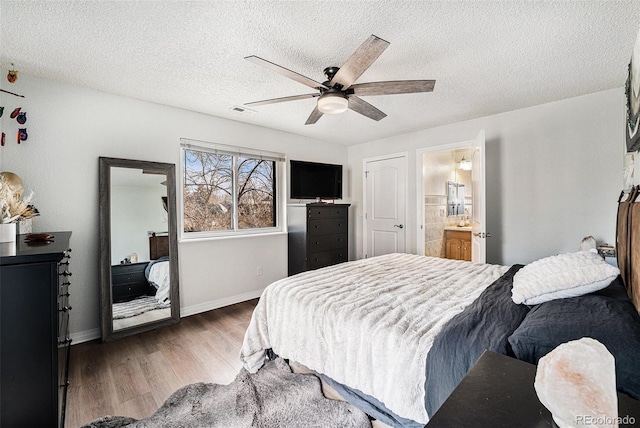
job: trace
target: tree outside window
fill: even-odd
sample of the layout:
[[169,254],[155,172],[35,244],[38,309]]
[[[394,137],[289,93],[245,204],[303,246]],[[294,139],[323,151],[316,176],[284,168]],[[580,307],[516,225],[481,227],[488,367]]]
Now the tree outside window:
[[222,154],[190,149],[184,149],[184,189],[183,193],[184,211],[184,232],[226,231],[230,232],[253,229],[272,228],[277,227],[276,214],[276,161],[260,159],[229,154]]

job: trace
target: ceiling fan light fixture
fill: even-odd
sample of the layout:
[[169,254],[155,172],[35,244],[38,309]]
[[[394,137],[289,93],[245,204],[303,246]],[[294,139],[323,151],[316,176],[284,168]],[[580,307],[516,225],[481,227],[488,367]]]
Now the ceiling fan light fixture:
[[345,112],[348,108],[348,100],[346,96],[342,94],[338,93],[327,93],[319,97],[317,103],[317,107],[319,111],[325,114],[337,114]]

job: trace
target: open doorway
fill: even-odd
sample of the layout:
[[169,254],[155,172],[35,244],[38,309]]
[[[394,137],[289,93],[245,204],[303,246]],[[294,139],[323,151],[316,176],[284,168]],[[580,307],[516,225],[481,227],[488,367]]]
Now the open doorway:
[[482,130],[476,139],[468,141],[418,150],[417,154],[418,210],[418,230],[417,245],[418,253],[428,256],[471,261],[482,263],[486,261],[484,189],[484,133]]

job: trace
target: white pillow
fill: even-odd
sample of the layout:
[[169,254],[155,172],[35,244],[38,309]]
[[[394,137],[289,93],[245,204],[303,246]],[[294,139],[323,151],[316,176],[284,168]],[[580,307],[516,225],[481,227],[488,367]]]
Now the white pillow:
[[540,259],[521,268],[514,276],[512,292],[512,300],[518,304],[523,303],[529,305],[533,305],[556,299],[574,297],[590,293],[607,287],[619,274],[619,269],[609,264],[596,253],[588,251],[583,251],[575,253],[567,253]]

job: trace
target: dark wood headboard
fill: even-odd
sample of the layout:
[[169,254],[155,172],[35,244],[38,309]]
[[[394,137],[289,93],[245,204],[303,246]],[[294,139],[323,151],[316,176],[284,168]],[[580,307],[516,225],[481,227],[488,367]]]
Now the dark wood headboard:
[[163,256],[169,256],[169,244],[168,235],[153,235],[149,237],[149,245],[150,259],[155,260]]
[[635,202],[640,193],[640,185],[632,187],[625,199],[625,192],[623,191],[618,199],[618,210],[616,232],[616,248],[618,265],[621,275],[629,296],[639,313],[640,311],[640,202]]

